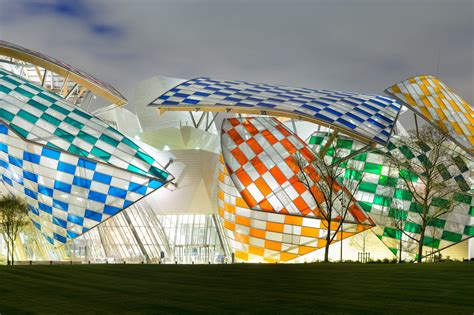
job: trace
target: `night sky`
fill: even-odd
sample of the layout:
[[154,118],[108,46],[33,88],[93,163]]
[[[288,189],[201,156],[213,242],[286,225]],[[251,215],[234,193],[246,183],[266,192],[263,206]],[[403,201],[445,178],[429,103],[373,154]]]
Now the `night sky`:
[[234,79],[312,88],[377,93],[382,93],[386,87],[410,76],[422,74],[435,74],[472,104],[474,100],[473,84],[474,52],[474,1],[388,1],[384,0],[360,1],[173,1],[129,0],[90,1],[0,0],[0,38],[63,60],[111,83],[130,99],[138,82],[156,75],[187,79],[200,76],[207,76],[218,79]]

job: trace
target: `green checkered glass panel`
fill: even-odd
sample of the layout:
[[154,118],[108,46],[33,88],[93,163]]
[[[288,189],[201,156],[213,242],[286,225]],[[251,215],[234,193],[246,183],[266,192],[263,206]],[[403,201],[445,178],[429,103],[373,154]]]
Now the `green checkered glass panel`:
[[[394,254],[398,253],[400,238],[402,239],[402,250],[412,258],[417,252],[417,243],[402,234],[407,234],[418,239],[421,220],[418,214],[420,208],[412,199],[410,192],[404,189],[402,176],[414,182],[420,181],[417,176],[408,172],[399,173],[395,168],[389,166],[383,153],[389,153],[409,159],[417,159],[422,162],[427,160],[426,154],[416,156],[409,148],[396,145],[396,137],[387,147],[378,146],[375,150],[357,155],[348,161],[340,164],[343,172],[343,177],[361,180],[359,191],[354,195],[359,204],[371,217],[378,225],[373,230],[382,241]],[[456,195],[457,204],[453,212],[447,214],[431,222],[426,229],[424,243],[426,250],[437,250],[445,248],[470,237],[474,235],[474,200],[472,188],[473,184],[469,172],[469,162],[460,157],[454,158],[455,166],[440,168],[440,173],[445,181],[454,181],[462,192]],[[339,158],[349,155],[362,148],[364,144],[352,139],[344,138],[338,138],[331,149],[327,153],[325,158],[328,163],[335,162],[334,151],[337,150]],[[326,143],[329,137],[328,133],[315,133],[310,137],[309,141],[315,151],[319,151]],[[442,208],[447,201],[439,198],[437,205]],[[427,153],[431,149],[425,145],[424,149]],[[401,226],[405,233],[401,233],[397,226]]]

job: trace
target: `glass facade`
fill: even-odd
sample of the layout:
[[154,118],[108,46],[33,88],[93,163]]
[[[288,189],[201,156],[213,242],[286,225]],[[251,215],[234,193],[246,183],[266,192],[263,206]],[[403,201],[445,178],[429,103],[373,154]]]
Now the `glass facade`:
[[121,213],[68,245],[66,251],[70,256],[82,261],[91,261],[99,263],[119,263],[123,262],[136,263],[224,263],[225,251],[218,233],[218,227],[212,215],[192,214],[157,215],[151,211],[145,211],[134,208]]
[[[311,198],[310,191],[321,197],[320,190],[302,187],[291,155],[299,152],[308,163],[318,158],[315,154],[328,140],[329,134],[320,132],[322,128],[333,128],[354,138],[339,137],[335,146],[349,155],[364,146],[359,140],[398,154],[408,161],[421,158],[406,148],[397,146],[393,132],[403,103],[432,124],[452,131],[452,138],[471,154],[473,141],[472,112],[469,105],[436,78],[427,76],[412,78],[386,89],[393,99],[384,96],[289,87],[238,81],[220,81],[204,78],[181,80],[159,79],[160,88],[147,90],[147,97],[139,97],[147,110],[145,116],[129,114],[148,127],[128,136],[109,113],[109,106],[99,113],[90,107],[92,94],[102,90],[107,100],[123,105],[126,99],[110,85],[55,59],[0,40],[2,51],[19,53],[25,60],[0,55],[0,193],[9,192],[26,199],[32,224],[19,234],[15,251],[16,261],[69,261],[87,263],[223,263],[231,260],[257,262],[301,261],[324,246],[327,224],[321,217],[322,212]],[[421,228],[416,221],[417,206],[412,202],[409,192],[398,186],[399,176],[388,169],[381,155],[376,151],[351,156],[350,161],[361,171],[345,170],[341,179],[363,179],[357,194],[348,196],[350,211],[337,242],[370,228],[394,255],[401,240],[407,253],[413,252],[413,243],[393,227],[394,220],[404,221],[403,230],[415,238]],[[445,181],[455,181],[463,192],[456,197],[459,204],[454,212],[432,222],[427,230],[426,245],[433,250],[442,249],[474,236],[474,198],[472,194],[472,165],[459,158],[440,170]],[[191,125],[184,127],[175,119],[173,123],[162,117],[159,124],[154,120],[160,110],[173,111],[194,110],[221,111],[226,113],[197,116],[190,112],[183,112],[200,132],[190,132]],[[154,134],[148,147],[135,139],[146,138],[145,129],[162,124],[181,133],[172,150],[169,146],[173,140],[165,132]],[[88,82],[90,90],[67,77],[46,71],[52,64]],[[297,136],[303,119],[307,135],[318,129],[307,144]],[[307,166],[304,171],[315,184],[322,176]],[[0,233],[0,256],[6,256],[5,241]],[[40,60],[41,65],[32,65],[30,56]],[[210,132],[218,133],[222,121],[221,140]],[[341,191],[342,183],[331,188]],[[223,158],[218,171],[219,152]],[[328,150],[325,159],[330,159],[332,151]],[[279,120],[268,116],[287,117]]]

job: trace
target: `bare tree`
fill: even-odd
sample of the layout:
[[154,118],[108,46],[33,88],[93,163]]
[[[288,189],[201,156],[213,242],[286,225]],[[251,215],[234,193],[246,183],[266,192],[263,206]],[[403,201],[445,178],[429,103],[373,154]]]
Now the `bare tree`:
[[4,196],[0,197],[0,225],[3,229],[7,245],[7,265],[14,265],[14,255],[15,243],[18,235],[22,228],[28,223],[27,216],[28,208],[26,204],[23,200],[9,194]]
[[[435,224],[438,219],[453,211],[458,203],[456,199],[457,194],[463,192],[455,180],[447,180],[445,174],[451,167],[455,167],[455,160],[460,158],[460,153],[456,151],[447,134],[429,126],[425,126],[414,132],[410,132],[409,136],[400,137],[397,145],[400,149],[386,155],[398,172],[402,188],[410,193],[416,216],[416,220],[412,220],[408,217],[405,221],[405,215],[401,212],[395,217],[397,229],[418,245],[416,262],[421,262],[423,255],[423,246],[426,242],[425,238],[427,227]],[[404,228],[409,221],[417,230],[415,235],[406,232]],[[391,154],[399,151],[399,154]]]
[[392,221],[392,225],[395,229],[397,235],[395,236],[398,240],[398,263],[402,263],[403,261],[403,236],[404,232],[403,228],[406,221],[406,212],[403,210],[395,208],[391,208],[393,209],[390,209],[390,217]]
[[354,203],[353,195],[357,192],[364,173],[362,171],[349,168],[349,164],[344,167],[340,167],[345,158],[340,150],[332,144],[335,137],[331,137],[326,146],[321,149],[320,156],[316,156],[315,160],[308,162],[308,160],[299,154],[294,154],[293,159],[299,170],[297,175],[298,179],[306,188],[310,193],[317,207],[317,210],[322,220],[323,227],[327,229],[325,247],[324,262],[329,262],[329,247],[341,229],[351,207]]

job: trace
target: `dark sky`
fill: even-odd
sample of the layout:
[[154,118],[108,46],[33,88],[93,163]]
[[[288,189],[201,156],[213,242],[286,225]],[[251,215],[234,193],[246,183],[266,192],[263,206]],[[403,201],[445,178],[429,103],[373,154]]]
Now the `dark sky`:
[[443,1],[390,1],[386,0],[356,1],[347,0],[309,1],[175,1],[125,0],[92,1],[88,0],[29,0],[0,0],[0,38],[61,59],[111,83],[130,98],[137,83],[152,76],[159,75],[188,79],[199,76],[208,76],[218,79],[234,79],[317,88],[363,92],[380,93],[391,84],[413,75],[424,74],[436,74],[469,102],[473,104],[474,32],[474,1],[447,0]]

